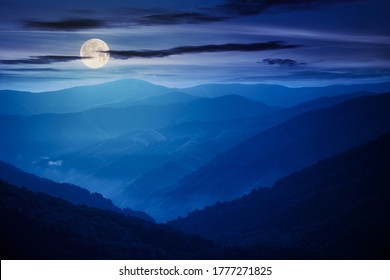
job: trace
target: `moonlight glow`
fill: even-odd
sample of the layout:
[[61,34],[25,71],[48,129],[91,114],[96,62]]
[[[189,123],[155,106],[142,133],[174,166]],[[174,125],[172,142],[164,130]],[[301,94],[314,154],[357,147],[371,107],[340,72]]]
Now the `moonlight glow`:
[[82,57],[82,61],[87,67],[95,69],[103,67],[108,61],[110,56],[108,52],[109,48],[107,44],[103,41],[99,39],[90,39],[83,44],[80,50],[80,56]]

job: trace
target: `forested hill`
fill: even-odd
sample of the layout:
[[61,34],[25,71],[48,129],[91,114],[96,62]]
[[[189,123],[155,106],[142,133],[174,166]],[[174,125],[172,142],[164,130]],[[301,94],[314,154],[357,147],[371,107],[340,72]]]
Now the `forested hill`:
[[198,234],[221,243],[248,245],[252,246],[256,244],[277,246],[283,248],[298,248],[316,252],[325,258],[338,259],[390,259],[390,187],[390,133],[375,140],[334,157],[319,162],[308,168],[277,181],[272,188],[255,190],[251,193],[231,202],[219,203],[203,210],[190,213],[187,217],[178,219],[169,224],[188,233]]

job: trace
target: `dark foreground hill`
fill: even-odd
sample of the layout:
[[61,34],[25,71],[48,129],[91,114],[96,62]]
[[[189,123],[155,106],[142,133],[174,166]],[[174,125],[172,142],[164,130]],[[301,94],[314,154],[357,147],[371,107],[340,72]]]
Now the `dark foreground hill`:
[[2,230],[1,245],[1,259],[169,259],[174,258],[187,259],[204,257],[215,250],[212,243],[201,238],[186,236],[178,231],[169,229],[165,226],[151,223],[137,218],[133,218],[110,211],[74,205],[62,200],[40,193],[34,193],[24,188],[15,187],[3,181],[0,181],[0,225]]
[[2,232],[0,243],[0,259],[136,259],[282,259],[317,258],[315,254],[295,248],[280,248],[269,246],[255,246],[251,248],[244,248],[237,246],[216,246],[212,242],[197,236],[186,235],[165,225],[150,223],[141,219],[129,217],[111,211],[73,205],[65,201],[40,193],[34,193],[26,189],[13,186],[0,180],[0,225]]
[[389,171],[390,161],[390,133],[373,141],[326,160],[319,162],[308,168],[281,179],[271,189],[259,189],[234,201],[216,204],[201,211],[192,212],[185,218],[179,218],[169,224],[188,233],[199,234],[220,243],[250,245],[258,244],[288,248],[294,247],[315,252],[323,258],[338,259],[390,259],[390,175]]
[[76,185],[64,183],[57,183],[53,181],[35,176],[35,175],[27,173],[7,163],[0,161],[0,179],[17,186],[24,187],[34,192],[41,192],[55,197],[60,198],[77,205],[84,205],[95,208],[109,210],[144,219],[150,221],[155,221],[150,216],[143,212],[139,211],[134,211],[130,209],[121,209],[114,205],[111,200],[104,197],[99,193],[91,193],[87,190]]

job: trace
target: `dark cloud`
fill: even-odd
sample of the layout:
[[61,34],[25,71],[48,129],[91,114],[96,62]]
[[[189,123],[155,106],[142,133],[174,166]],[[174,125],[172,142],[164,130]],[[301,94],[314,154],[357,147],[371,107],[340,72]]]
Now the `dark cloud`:
[[12,68],[10,69],[4,69],[5,71],[10,72],[43,72],[56,72],[60,71],[60,70],[52,68]]
[[162,25],[185,24],[196,24],[217,22],[242,16],[255,15],[268,11],[277,12],[286,12],[300,10],[306,10],[317,9],[330,4],[348,2],[356,2],[369,1],[367,0],[226,0],[221,4],[216,6],[199,8],[199,12],[192,11],[174,12],[161,9],[128,8],[129,14],[139,16],[132,21],[139,25]]
[[217,22],[235,18],[240,16],[255,15],[269,10],[281,12],[285,11],[304,10],[317,8],[337,2],[348,2],[359,1],[357,0],[226,0],[223,4],[212,7],[198,9],[202,12],[188,11],[176,12],[160,9],[130,8],[126,8],[126,12],[128,15],[135,16],[131,21],[138,25],[163,25],[186,24],[197,24]]
[[39,65],[46,64],[50,64],[60,62],[65,62],[77,60],[81,59],[81,57],[79,56],[56,56],[52,55],[50,56],[34,56],[27,58],[22,59],[6,60],[0,60],[0,64],[10,65],[31,64]]
[[305,63],[302,63],[295,60],[290,59],[272,58],[266,58],[268,59],[264,59],[260,62],[257,63],[261,63],[269,65],[290,66],[288,67],[290,67],[302,65],[305,65]]
[[118,59],[141,58],[166,57],[166,56],[186,54],[202,53],[211,52],[209,53],[220,52],[239,51],[243,52],[262,51],[271,50],[286,49],[297,48],[301,46],[297,45],[289,45],[279,41],[271,41],[269,42],[258,43],[242,44],[233,44],[211,45],[189,46],[178,47],[169,49],[161,50],[136,50],[122,51],[110,50],[109,52],[111,56]]
[[[166,57],[166,56],[186,54],[206,53],[207,52],[211,53],[220,52],[239,51],[244,52],[261,51],[296,48],[301,47],[298,45],[291,45],[278,41],[270,41],[270,42],[243,44],[233,44],[211,45],[189,46],[185,46],[161,50],[138,50],[120,51],[112,50],[108,51],[112,57],[118,59],[141,58]],[[32,56],[27,58],[7,60],[0,60],[0,64],[9,65],[20,65],[24,64],[39,65],[49,64],[61,62],[67,62],[89,57],[69,56],[47,55],[48,56]],[[26,70],[27,68],[23,71],[28,71],[33,69]],[[50,68],[45,68],[49,71]]]
[[106,27],[106,23],[104,21],[95,19],[88,19],[82,18],[84,19],[70,19],[59,21],[25,21],[24,24],[25,27],[30,28],[44,30],[70,31],[99,28]]
[[227,19],[227,17],[215,16],[205,14],[201,13],[191,12],[183,12],[179,13],[164,13],[144,16],[137,20],[136,21],[137,24],[146,25],[163,25],[184,24],[197,24],[215,22],[222,21]]
[[224,4],[216,6],[216,8],[225,13],[232,15],[244,15],[242,16],[250,15],[254,15],[259,14],[265,11],[271,10],[279,12],[288,11],[313,9],[317,8],[334,3],[341,2],[356,2],[360,0],[227,0]]
[[[0,71],[0,80],[3,78],[10,78],[17,77],[17,74],[5,73]],[[7,81],[6,79],[3,80]]]

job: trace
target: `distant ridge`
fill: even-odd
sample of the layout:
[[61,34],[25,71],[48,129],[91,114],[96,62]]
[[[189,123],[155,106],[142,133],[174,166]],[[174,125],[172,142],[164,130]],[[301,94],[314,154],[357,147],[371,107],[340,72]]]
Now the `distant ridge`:
[[123,100],[138,100],[153,96],[162,95],[172,91],[172,89],[152,84],[144,81],[133,79],[125,79],[107,83],[89,86],[82,86],[65,89],[57,91],[52,91],[36,93],[5,90],[0,91],[0,114],[34,115],[48,113],[65,113],[78,112],[113,103],[119,102]]
[[287,107],[318,98],[328,96],[335,96],[343,94],[364,91],[379,93],[390,91],[390,83],[346,85],[338,85],[323,87],[314,87],[292,88],[278,85],[256,84],[209,84],[201,85],[189,88],[175,89],[153,84],[145,81],[134,79],[125,79],[96,85],[74,87],[62,90],[33,93],[25,91],[0,90],[0,114],[31,115],[49,113],[65,113],[78,112],[98,107],[110,105],[116,106],[121,103],[129,104],[152,97],[156,97],[173,93],[177,96],[170,98],[186,100],[191,99],[189,97],[179,96],[175,92],[186,93],[196,97],[217,97],[225,95],[240,95],[254,101],[262,102],[269,106]]
[[269,106],[276,106],[287,107],[295,105],[322,97],[330,97],[345,94],[364,91],[379,93],[384,93],[390,91],[390,82],[385,83],[369,84],[343,85],[335,85],[323,87],[313,87],[291,88],[279,85],[257,84],[209,84],[201,85],[189,88],[181,89],[181,91],[200,97],[215,97],[230,94],[240,95],[252,100],[262,102]]
[[178,103],[184,103],[197,99],[202,97],[200,97],[194,96],[189,94],[178,91],[174,91],[166,93],[163,95],[159,95],[147,97],[139,100],[135,100],[132,98],[125,99],[118,102],[116,102],[105,105],[107,107],[124,107],[133,105],[166,105]]

